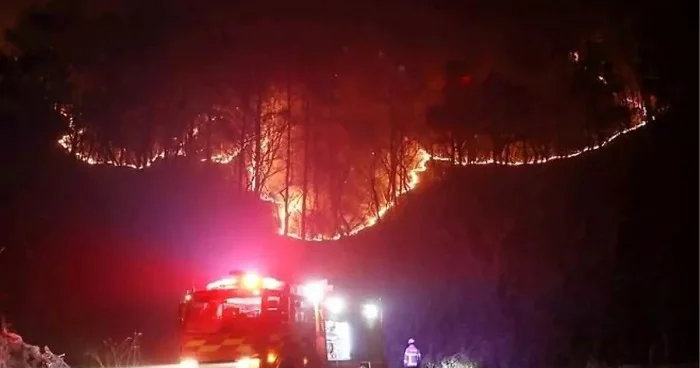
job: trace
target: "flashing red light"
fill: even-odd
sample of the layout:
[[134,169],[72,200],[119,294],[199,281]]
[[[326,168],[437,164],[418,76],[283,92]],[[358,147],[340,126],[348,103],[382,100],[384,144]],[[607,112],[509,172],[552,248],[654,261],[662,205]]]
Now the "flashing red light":
[[467,75],[469,74],[465,75],[464,74],[461,78],[460,76],[460,84],[463,85],[467,85],[471,83],[472,79],[471,75]]
[[262,287],[265,289],[275,289],[273,290],[279,289],[283,286],[283,282],[271,277],[264,277],[262,280]]
[[283,286],[283,282],[271,277],[260,277],[259,275],[252,273],[247,273],[239,276],[231,276],[212,282],[207,285],[207,290],[216,289],[233,289],[240,288],[252,291],[254,294],[259,294],[261,289],[278,289]]

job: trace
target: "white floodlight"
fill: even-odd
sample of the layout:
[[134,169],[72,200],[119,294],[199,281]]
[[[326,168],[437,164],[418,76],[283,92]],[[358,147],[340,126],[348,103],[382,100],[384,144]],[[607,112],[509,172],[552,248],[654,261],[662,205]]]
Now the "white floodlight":
[[363,306],[362,313],[368,320],[372,320],[376,319],[379,315],[379,308],[376,304],[370,303],[368,303]]
[[303,295],[309,300],[316,305],[323,300],[326,288],[326,283],[319,281],[315,282],[306,283],[303,287]]
[[324,305],[329,312],[333,314],[338,314],[340,313],[344,310],[345,306],[345,302],[341,297],[337,296],[333,296],[328,298],[327,298],[324,304]]

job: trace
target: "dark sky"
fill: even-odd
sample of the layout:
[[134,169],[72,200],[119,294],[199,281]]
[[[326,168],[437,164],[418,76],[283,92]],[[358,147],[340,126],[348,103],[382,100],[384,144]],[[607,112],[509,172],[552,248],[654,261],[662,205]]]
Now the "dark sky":
[[33,3],[37,3],[44,0],[2,0],[0,3],[0,29],[4,30],[0,33],[0,46],[4,46],[4,31],[7,28],[12,26],[16,16],[20,13],[22,9],[29,5]]
[[21,9],[29,4],[38,2],[41,0],[4,0],[0,2],[0,25],[5,28],[11,25],[15,17],[21,10]]

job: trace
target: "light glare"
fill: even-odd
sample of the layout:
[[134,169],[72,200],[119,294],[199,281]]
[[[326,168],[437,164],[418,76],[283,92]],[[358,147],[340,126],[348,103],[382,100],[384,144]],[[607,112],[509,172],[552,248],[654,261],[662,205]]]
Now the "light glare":
[[180,364],[180,368],[198,368],[198,361],[194,359],[190,358],[186,358],[186,359],[181,360]]
[[245,274],[242,278],[242,283],[244,288],[249,289],[255,289],[259,287],[260,283],[260,279],[257,274],[251,273],[247,273],[249,274]]
[[379,315],[379,308],[378,306],[374,304],[368,303],[363,306],[362,314],[368,319],[372,320],[377,318]]
[[303,295],[310,301],[315,304],[317,304],[321,302],[324,296],[325,292],[325,283],[320,281],[315,282],[306,283],[303,287]]
[[260,365],[260,359],[254,358],[245,357],[240,359],[235,364],[236,368],[258,368]]
[[333,314],[337,314],[342,312],[345,308],[345,302],[342,298],[337,296],[332,296],[334,297],[329,297],[324,303],[327,310]]

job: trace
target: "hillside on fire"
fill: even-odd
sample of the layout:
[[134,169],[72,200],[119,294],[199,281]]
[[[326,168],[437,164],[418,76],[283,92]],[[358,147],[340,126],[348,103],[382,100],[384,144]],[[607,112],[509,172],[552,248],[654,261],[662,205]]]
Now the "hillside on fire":
[[526,6],[464,8],[422,4],[335,4],[258,2],[114,1],[52,0],[26,8],[6,33],[0,60],[0,180],[6,194],[0,214],[0,312],[26,339],[67,353],[70,363],[85,364],[104,340],[143,332],[142,351],[149,363],[172,363],[177,357],[177,307],[186,291],[237,269],[252,269],[290,279],[320,274],[383,299],[389,367],[399,366],[406,339],[416,337],[428,362],[456,354],[502,366],[564,366],[593,360],[609,362],[683,362],[697,357],[697,336],[687,331],[687,320],[697,325],[697,303],[683,298],[694,293],[695,220],[690,199],[694,181],[684,180],[680,159],[691,157],[685,144],[694,129],[684,104],[690,94],[679,86],[686,77],[657,56],[672,53],[665,37],[647,37],[655,25],[641,5],[638,12],[621,12],[617,1],[605,6],[561,5],[544,9]]
[[[280,234],[306,240],[327,240],[355,234],[373,225],[398,199],[416,186],[429,160],[462,165],[496,162],[506,164],[536,164],[593,150],[619,135],[643,126],[649,118],[648,110],[655,107],[655,95],[643,93],[631,30],[616,30],[614,18],[599,25],[586,24],[581,13],[570,9],[561,14],[571,21],[570,28],[556,37],[542,38],[557,22],[528,28],[531,32],[515,32],[519,25],[500,21],[485,13],[472,27],[491,40],[474,39],[472,29],[452,32],[464,19],[452,19],[420,7],[406,7],[400,20],[380,8],[358,28],[345,13],[312,23],[292,17],[281,9],[272,12],[262,5],[236,5],[192,8],[178,3],[121,4],[105,10],[79,6],[80,2],[55,0],[45,7],[27,11],[7,36],[11,52],[23,58],[6,62],[19,80],[9,78],[6,83],[25,92],[44,88],[36,114],[53,114],[51,125],[59,146],[85,164],[147,169],[174,160],[211,162],[226,166],[232,191],[250,191],[277,206],[276,213]],[[421,37],[408,32],[416,21],[424,25]],[[450,33],[439,45],[427,36]],[[30,118],[15,109],[7,112],[18,120]],[[523,28],[535,19],[520,19]],[[368,12],[349,7],[348,12]],[[21,80],[25,72],[33,77]],[[523,57],[527,62],[513,63]]]

